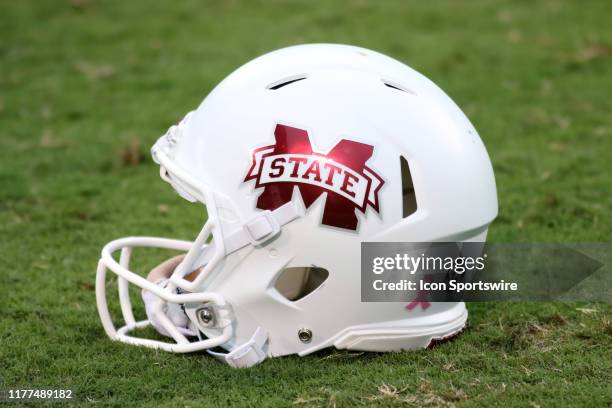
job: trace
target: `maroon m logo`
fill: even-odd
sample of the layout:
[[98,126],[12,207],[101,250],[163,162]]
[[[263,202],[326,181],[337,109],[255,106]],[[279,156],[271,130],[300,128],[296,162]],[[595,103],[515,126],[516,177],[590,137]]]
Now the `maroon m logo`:
[[290,201],[294,190],[294,185],[298,188],[307,209],[321,194],[327,193],[322,223],[326,225],[353,230],[357,229],[358,220],[354,210],[358,209],[364,214],[368,205],[379,213],[378,193],[384,182],[366,163],[373,154],[373,146],[346,139],[339,141],[328,154],[322,154],[313,151],[308,134],[305,130],[278,124],[274,132],[276,143],[256,149],[253,154],[251,166],[244,181],[256,180],[255,188],[265,187],[257,201],[257,208],[264,210],[273,210]]

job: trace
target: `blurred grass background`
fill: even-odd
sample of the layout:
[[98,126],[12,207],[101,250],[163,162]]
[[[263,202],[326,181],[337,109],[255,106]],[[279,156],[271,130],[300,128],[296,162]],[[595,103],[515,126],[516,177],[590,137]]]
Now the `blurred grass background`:
[[326,352],[304,358],[290,357],[270,360],[252,370],[235,371],[204,355],[178,356],[111,343],[104,335],[95,310],[93,284],[95,267],[102,244],[122,235],[163,235],[191,240],[203,221],[203,210],[182,200],[161,180],[147,150],[167,127],[195,107],[227,73],[262,53],[288,45],[313,42],[347,43],[374,49],[401,60],[431,78],[465,110],[485,142],[496,172],[501,213],[490,230],[491,241],[558,242],[609,241],[612,228],[612,34],[609,1],[474,1],[468,2],[344,1],[192,1],[171,2],[69,0],[0,2],[0,373],[0,386],[75,388],[81,403],[120,405],[211,406],[241,405],[352,406],[358,405],[477,406],[608,406],[612,401],[611,307],[604,304],[470,304],[471,326],[459,339],[430,351],[384,355]]

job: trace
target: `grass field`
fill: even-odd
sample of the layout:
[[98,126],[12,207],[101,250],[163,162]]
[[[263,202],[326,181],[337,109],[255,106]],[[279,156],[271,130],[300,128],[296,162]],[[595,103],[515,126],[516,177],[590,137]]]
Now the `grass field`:
[[501,213],[490,229],[491,241],[554,242],[610,241],[612,226],[612,36],[609,1],[426,2],[184,1],[164,5],[145,1],[2,1],[0,8],[0,387],[74,388],[81,404],[128,406],[356,406],[360,405],[471,406],[610,406],[612,402],[611,305],[554,303],[470,304],[470,327],[460,338],[428,351],[393,354],[358,354],[328,351],[303,358],[289,357],[270,360],[250,370],[234,370],[203,354],[179,356],[112,343],[104,334],[95,309],[93,285],[96,264],[102,244],[123,235],[157,235],[191,239],[202,224],[202,208],[184,202],[161,180],[147,152],[150,145],[171,124],[196,105],[228,72],[261,53],[292,44],[312,42],[350,43],[381,51],[405,62],[432,78],[467,112],[487,145],[496,173]]

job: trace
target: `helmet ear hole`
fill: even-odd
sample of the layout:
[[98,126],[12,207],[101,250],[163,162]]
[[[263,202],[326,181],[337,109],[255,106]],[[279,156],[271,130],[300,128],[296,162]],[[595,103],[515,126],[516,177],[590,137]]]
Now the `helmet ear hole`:
[[408,162],[404,156],[400,156],[400,167],[402,183],[402,203],[403,213],[402,217],[405,218],[417,211],[417,204],[415,191]]
[[313,266],[308,267],[289,267],[284,269],[277,278],[274,287],[284,297],[291,301],[297,301],[305,297],[321,286],[328,277],[329,273],[326,269]]

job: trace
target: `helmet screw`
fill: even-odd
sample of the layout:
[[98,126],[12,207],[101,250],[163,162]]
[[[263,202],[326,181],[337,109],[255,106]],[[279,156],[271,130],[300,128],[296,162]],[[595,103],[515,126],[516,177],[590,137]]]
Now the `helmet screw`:
[[209,308],[203,308],[198,310],[197,315],[199,321],[204,325],[208,325],[212,322],[214,318],[213,314]]
[[305,328],[301,328],[298,332],[298,337],[300,341],[304,343],[308,343],[311,341],[312,337],[312,331],[309,329]]

